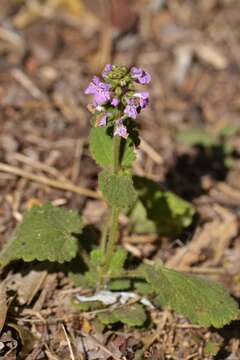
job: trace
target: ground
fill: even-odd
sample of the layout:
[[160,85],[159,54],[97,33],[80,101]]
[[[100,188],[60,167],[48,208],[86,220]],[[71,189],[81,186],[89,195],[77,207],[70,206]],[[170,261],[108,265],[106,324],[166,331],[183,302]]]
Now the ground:
[[[240,5],[237,0],[133,1],[131,11],[126,7],[108,12],[108,2],[100,9],[100,1],[88,1],[88,7],[78,0],[30,0],[26,1],[2,0],[0,19],[0,241],[1,248],[10,237],[17,223],[21,221],[23,212],[34,204],[50,202],[57,206],[77,209],[83,215],[84,221],[99,226],[106,207],[96,193],[98,169],[88,152],[89,116],[84,89],[94,74],[99,72],[104,64],[109,62],[144,67],[153,77],[148,89],[151,97],[150,105],[139,119],[142,141],[134,170],[138,175],[146,175],[193,204],[196,209],[196,216],[192,224],[177,237],[137,237],[122,230],[121,243],[136,256],[162,260],[170,267],[196,273],[222,282],[236,299],[240,300],[240,238],[239,234],[240,174],[240,134],[239,127],[240,103],[239,66],[240,44]],[[138,350],[144,346],[145,359],[240,359],[239,321],[235,321],[221,330],[207,329],[193,325],[183,318],[167,311],[155,311],[151,314],[154,325],[144,329],[133,329],[125,327],[104,329],[95,324],[91,314],[78,312],[70,304],[75,293],[80,292],[63,271],[49,271],[37,264],[17,263],[1,271],[2,283],[7,291],[7,305],[2,285],[0,324],[2,329],[0,341],[0,359],[134,359]],[[205,131],[211,138],[218,139],[218,144],[206,144],[206,138],[197,146],[190,146],[192,135],[180,143],[178,134],[194,128]],[[122,227],[126,226],[126,218],[122,217]]]

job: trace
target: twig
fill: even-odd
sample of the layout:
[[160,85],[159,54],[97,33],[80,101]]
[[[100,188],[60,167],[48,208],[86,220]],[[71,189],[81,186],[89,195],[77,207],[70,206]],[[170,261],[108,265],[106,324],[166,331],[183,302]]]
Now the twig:
[[94,336],[90,334],[86,334],[85,332],[81,331],[76,331],[79,333],[84,337],[90,337],[103,351],[115,360],[121,360],[121,359],[117,357],[108,349],[107,348],[107,347],[101,344]]
[[64,175],[63,175],[55,168],[44,163],[26,156],[20,153],[13,153],[12,156],[13,159],[40,170],[44,171],[44,172],[48,173],[53,176],[60,179],[65,182],[65,181],[68,182]]
[[61,325],[66,339],[68,345],[71,358],[71,360],[75,360],[75,356],[73,350],[71,342],[66,330],[64,324]]
[[[214,274],[218,275],[223,274],[227,274],[227,273],[226,269],[218,267],[207,267],[193,266],[195,267],[187,266],[166,266],[170,269],[183,272],[201,274],[209,274],[214,275]],[[154,265],[155,262],[152,260],[146,259],[143,261],[147,264]],[[134,272],[132,272],[133,274],[134,277]]]
[[143,244],[152,243],[156,241],[157,239],[157,235],[155,234],[151,234],[149,235],[138,235],[126,236],[123,238],[123,242],[125,243],[136,244]]
[[149,144],[144,140],[141,138],[140,146],[139,147],[156,163],[161,165],[162,163],[163,165],[163,159],[161,155]]
[[16,68],[12,70],[12,74],[13,78],[17,81],[30,93],[33,98],[41,100],[46,98],[45,94],[30,80],[24,72],[19,69]]
[[65,182],[46,178],[47,177],[35,175],[26,171],[10,165],[4,163],[0,163],[0,171],[16,175],[41,184],[60,189],[72,192],[91,198],[98,199],[102,199],[102,196],[98,193],[75,185],[69,182]]

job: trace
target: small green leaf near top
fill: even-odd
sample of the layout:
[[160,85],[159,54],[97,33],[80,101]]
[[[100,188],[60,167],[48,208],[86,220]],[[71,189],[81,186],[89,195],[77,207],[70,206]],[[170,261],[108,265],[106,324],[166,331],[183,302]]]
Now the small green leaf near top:
[[157,295],[155,299],[155,304],[163,307],[167,307],[186,317],[194,323],[204,326],[212,326],[219,328],[227,324],[239,315],[239,311],[237,303],[230,296],[225,288],[221,284],[198,277],[181,273],[164,267],[160,265],[153,266],[147,265],[143,269],[146,279],[151,285]]
[[136,193],[133,184],[132,177],[128,175],[115,175],[108,171],[103,171],[99,173],[98,181],[100,190],[107,201],[111,206],[115,206],[119,208],[128,208],[132,206],[136,200]]
[[[105,127],[95,127],[91,129],[89,142],[91,155],[98,165],[103,166],[113,166],[113,138],[107,131],[110,129]],[[122,167],[130,167],[135,158],[134,148],[133,143],[130,137],[126,140],[122,139],[121,143],[120,152],[120,162]]]
[[120,276],[123,274],[124,268],[124,264],[126,260],[127,256],[127,252],[122,248],[118,248],[115,253],[112,257],[109,264],[109,268],[108,270],[110,278],[112,276]]
[[0,263],[3,267],[13,260],[22,259],[27,262],[36,260],[41,261],[49,261],[62,263],[71,260],[76,256],[78,248],[77,239],[73,234],[77,234],[81,233],[82,223],[78,214],[76,211],[68,210],[61,208],[57,208],[49,204],[41,206],[34,206],[24,214],[23,221],[17,227],[13,237],[2,250],[0,254]]

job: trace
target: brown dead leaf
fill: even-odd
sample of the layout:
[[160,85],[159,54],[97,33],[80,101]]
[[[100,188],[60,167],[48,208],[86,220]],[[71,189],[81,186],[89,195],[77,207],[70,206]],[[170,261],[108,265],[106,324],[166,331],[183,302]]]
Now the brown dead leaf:
[[37,293],[42,287],[42,286],[47,275],[47,271],[43,271],[31,270],[30,272],[25,275],[19,274],[21,273],[13,274],[9,274],[6,281],[7,286],[9,289],[17,291],[19,299],[19,301],[22,305],[26,304],[30,304]]
[[190,243],[183,247],[179,249],[173,257],[167,262],[167,266],[176,268],[179,267],[189,266],[197,262],[201,259],[201,255],[204,249],[210,249],[213,253],[212,257],[209,261],[212,265],[216,265],[220,260],[223,254],[225,248],[227,248],[232,238],[237,235],[237,220],[235,215],[228,210],[219,205],[214,205],[213,208],[215,212],[215,217],[212,221],[205,224],[196,234],[196,235]]
[[13,328],[18,334],[21,341],[21,350],[20,355],[22,359],[25,359],[26,357],[32,350],[34,346],[36,340],[31,332],[26,328],[18,324],[10,323],[9,322],[9,327]]

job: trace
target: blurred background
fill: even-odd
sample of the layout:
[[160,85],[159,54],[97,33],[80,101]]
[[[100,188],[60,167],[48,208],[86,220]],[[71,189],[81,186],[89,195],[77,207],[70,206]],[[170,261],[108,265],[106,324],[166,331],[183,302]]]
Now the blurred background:
[[[0,0],[0,248],[7,241],[25,210],[33,205],[51,201],[55,205],[78,209],[85,222],[99,227],[102,223],[106,208],[96,192],[98,168],[89,155],[88,142],[90,115],[87,109],[88,98],[83,92],[94,74],[100,74],[106,62],[140,67],[151,73],[152,81],[144,90],[150,92],[150,104],[137,120],[140,126],[141,144],[133,169],[137,175],[146,176],[190,202],[197,211],[191,227],[192,215],[182,213],[181,202],[171,200],[172,219],[180,222],[182,232],[176,236],[171,222],[167,223],[171,236],[145,233],[143,238],[131,233],[126,215],[121,217],[121,240],[124,247],[136,257],[160,259],[169,267],[191,269],[196,266],[207,276],[211,275],[224,283],[236,298],[240,298],[240,83],[240,0],[25,0]],[[178,327],[172,315],[157,320],[160,335],[156,355],[150,359],[203,359],[203,345],[212,337],[224,345],[217,359],[240,359],[239,322],[219,333],[195,328],[178,318]],[[50,316],[52,306],[55,318],[68,319],[69,311],[57,303],[57,291],[68,285],[66,276],[49,273],[43,292],[33,307],[32,316],[39,318],[38,310],[44,308],[46,319]],[[54,327],[44,327],[33,322],[29,327],[37,332],[40,345],[33,351],[41,349],[45,339],[53,350],[65,342]],[[9,278],[14,287],[26,293],[31,285],[38,292],[35,277],[18,278],[10,270]],[[134,330],[134,340],[129,346],[133,355],[142,333]],[[168,219],[160,208],[158,220],[161,227]],[[65,358],[61,349],[57,352],[59,360]],[[88,233],[87,243],[92,240],[96,234]],[[29,359],[45,359],[40,353],[39,357],[30,355]],[[212,267],[219,269],[218,275],[213,275]],[[30,300],[21,303],[29,305],[33,298],[30,292]],[[180,221],[186,215],[188,223]],[[107,339],[113,340],[106,331]],[[145,224],[140,217],[140,226]]]
[[[0,160],[13,166],[22,167],[41,174],[45,171],[37,162],[58,170],[59,174],[48,172],[48,176],[56,176],[60,179],[70,179],[73,183],[92,188],[96,185],[97,168],[89,157],[87,147],[89,127],[89,115],[86,109],[87,101],[83,91],[93,75],[100,73],[105,64],[109,62],[142,67],[151,73],[152,81],[149,87],[151,101],[149,106],[141,115],[139,122],[143,139],[135,169],[138,174],[146,174],[187,199],[195,202],[213,188],[216,181],[224,181],[238,189],[240,142],[239,138],[240,84],[239,80],[240,32],[240,2],[232,0],[71,0],[1,0],[0,28]],[[60,190],[50,190],[22,180],[15,185],[16,178],[9,174],[1,174],[1,183],[4,194],[15,194],[4,207],[13,206],[17,212],[27,198],[55,199],[63,194]],[[64,202],[83,207],[85,200],[64,193]],[[18,187],[25,190],[15,199]]]

